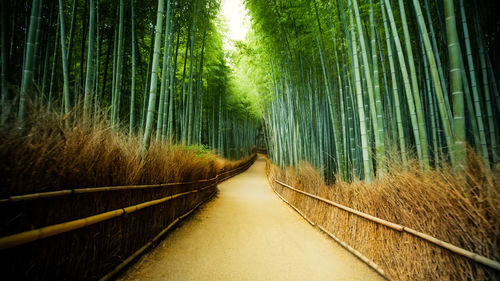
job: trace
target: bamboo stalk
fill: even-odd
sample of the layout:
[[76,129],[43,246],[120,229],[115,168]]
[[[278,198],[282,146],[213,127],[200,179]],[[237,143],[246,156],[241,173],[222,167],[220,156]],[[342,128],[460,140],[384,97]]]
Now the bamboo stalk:
[[274,181],[281,185],[297,192],[316,199],[339,208],[349,212],[365,218],[372,221],[386,226],[393,229],[406,232],[438,246],[460,255],[468,258],[482,264],[494,269],[500,272],[500,263],[496,261],[483,256],[464,249],[426,234],[407,227],[384,220],[367,214],[334,202],[320,197],[294,188],[274,178]]

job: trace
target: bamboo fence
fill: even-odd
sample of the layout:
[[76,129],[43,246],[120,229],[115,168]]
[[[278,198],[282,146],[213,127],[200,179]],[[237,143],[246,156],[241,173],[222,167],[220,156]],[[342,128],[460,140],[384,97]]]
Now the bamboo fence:
[[[158,184],[70,189],[58,191],[11,196],[0,201],[0,206],[5,210],[16,208],[39,217],[48,217],[55,213],[65,213],[70,219],[61,220],[46,224],[38,222],[42,226],[0,237],[1,266],[8,280],[40,280],[66,278],[77,280],[97,280],[102,278],[106,280],[115,275],[157,241],[178,222],[215,194],[216,190],[209,194],[206,192],[216,188],[217,184],[246,170],[254,163],[256,156],[235,168],[218,174],[213,178],[194,181]],[[80,246],[94,254],[90,255],[68,249]],[[121,245],[126,248],[113,249],[114,253],[109,252],[110,244]],[[92,241],[96,230],[100,232],[99,240]],[[92,249],[101,245],[109,250]],[[127,243],[121,239],[136,240],[132,243]],[[120,191],[125,193],[109,193],[112,191]],[[86,208],[77,207],[78,203]],[[162,187],[174,187],[165,190]],[[150,210],[144,212],[136,212],[140,210]],[[53,260],[54,256],[62,260]],[[138,213],[134,217],[129,214]],[[110,198],[113,202],[106,203]],[[50,255],[46,249],[51,249]],[[75,246],[75,239],[79,244]],[[171,202],[167,207],[166,202]],[[129,205],[122,207],[124,203]],[[127,226],[122,224],[132,224]]]
[[429,235],[404,226],[381,219],[348,207],[318,196],[295,188],[274,178],[275,182],[289,189],[307,196],[318,200],[358,216],[401,232],[406,232],[425,241],[432,243],[438,246],[482,264],[498,271],[500,271],[500,263],[496,261],[446,242]]

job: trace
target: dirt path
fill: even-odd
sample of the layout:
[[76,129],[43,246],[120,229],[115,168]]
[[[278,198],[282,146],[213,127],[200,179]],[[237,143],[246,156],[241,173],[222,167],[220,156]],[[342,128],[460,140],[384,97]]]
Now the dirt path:
[[275,195],[270,188],[264,174],[265,162],[261,157],[249,170],[221,184],[218,197],[209,202],[173,232],[151,252],[144,256],[118,280],[383,280],[375,272],[325,235],[314,228]]

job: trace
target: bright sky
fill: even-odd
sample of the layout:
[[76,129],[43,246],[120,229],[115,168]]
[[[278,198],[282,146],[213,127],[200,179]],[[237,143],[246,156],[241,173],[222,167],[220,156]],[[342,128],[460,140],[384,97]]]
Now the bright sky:
[[[244,40],[248,31],[250,27],[250,21],[245,8],[241,0],[222,0],[222,15],[225,17],[228,29],[227,39],[230,41],[240,40]],[[234,48],[232,42],[224,42],[224,47],[226,50]]]

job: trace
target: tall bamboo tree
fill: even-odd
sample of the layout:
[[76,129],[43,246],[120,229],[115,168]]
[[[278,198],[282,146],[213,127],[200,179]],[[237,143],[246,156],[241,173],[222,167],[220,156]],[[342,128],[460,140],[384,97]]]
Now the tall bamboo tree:
[[464,170],[466,159],[465,132],[465,114],[462,75],[462,69],[460,63],[462,55],[460,49],[456,25],[454,5],[453,0],[444,0],[444,6],[446,21],[446,25],[450,66],[451,89],[453,100],[453,128],[454,144],[453,151],[455,163],[454,164],[456,170],[460,171]]
[[18,121],[21,127],[24,121],[25,109],[25,100],[27,95],[32,91],[33,83],[33,71],[35,51],[34,49],[36,32],[37,28],[38,19],[41,7],[40,4],[41,0],[34,0],[32,1],[30,22],[28,30],[25,55],[22,78],[19,103]]
[[149,148],[154,119],[154,115],[156,103],[157,85],[158,74],[159,60],[161,45],[162,30],[162,26],[164,11],[164,0],[158,0],[158,9],[156,22],[155,29],[154,52],[151,73],[151,81],[149,94],[149,98],[148,109],[144,134],[142,150],[141,154],[143,158],[146,154]]
[[93,63],[94,61],[95,35],[95,7],[94,0],[90,0],[89,15],[89,35],[87,52],[86,77],[85,83],[84,106],[84,117],[89,113],[89,105],[91,97],[93,93],[93,89],[94,67]]
[[135,45],[136,47],[135,38],[135,19],[134,4],[134,0],[130,0],[131,6],[131,57],[131,86],[130,109],[129,131],[129,135],[132,135],[134,130],[135,124],[135,113],[136,91],[136,60],[135,56],[136,54]]
[[59,0],[59,22],[60,28],[61,50],[61,54],[63,77],[63,103],[65,112],[69,112],[70,108],[69,93],[69,79],[68,60],[65,41],[66,39],[64,20],[64,16],[63,1]]

